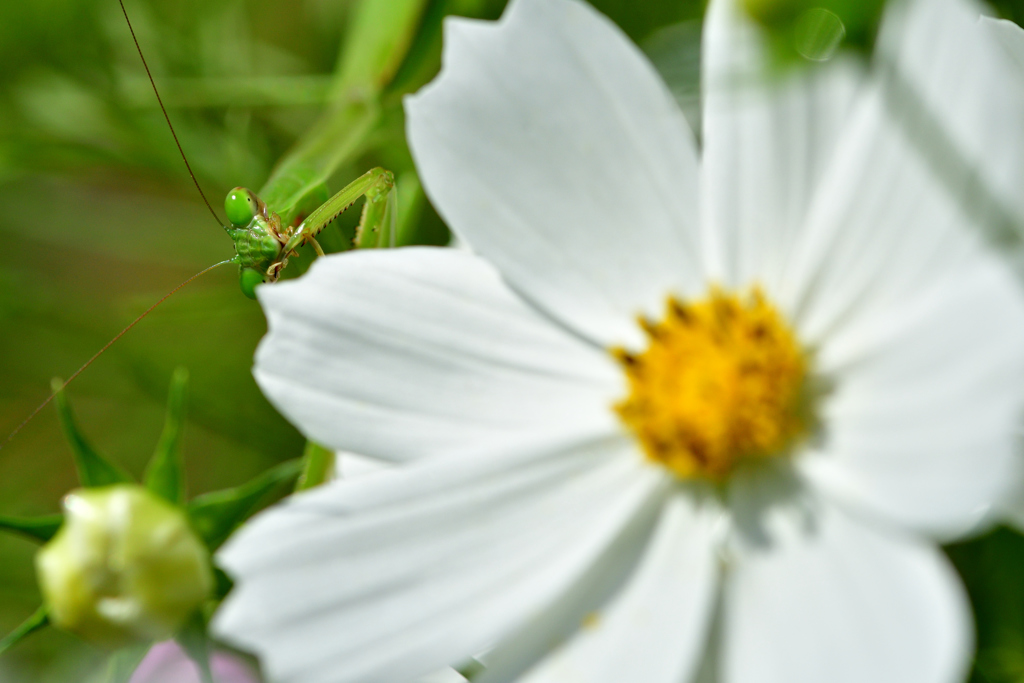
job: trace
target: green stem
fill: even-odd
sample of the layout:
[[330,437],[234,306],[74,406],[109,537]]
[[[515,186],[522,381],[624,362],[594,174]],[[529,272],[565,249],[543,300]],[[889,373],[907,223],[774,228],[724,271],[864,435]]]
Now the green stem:
[[311,441],[307,441],[303,456],[303,470],[296,484],[295,491],[303,491],[318,486],[334,477],[335,467],[335,452]]
[[196,665],[199,670],[202,683],[214,683],[210,662],[210,644],[207,634],[207,625],[202,613],[196,612],[179,634],[175,638],[176,642],[180,645],[187,655]]
[[36,612],[20,625],[11,633],[0,641],[0,655],[8,649],[13,646],[32,633],[44,627],[49,624],[48,608],[44,605],[39,607]]
[[108,659],[106,671],[102,679],[104,683],[128,683],[137,668],[152,647],[152,643],[146,642],[121,648],[113,653]]

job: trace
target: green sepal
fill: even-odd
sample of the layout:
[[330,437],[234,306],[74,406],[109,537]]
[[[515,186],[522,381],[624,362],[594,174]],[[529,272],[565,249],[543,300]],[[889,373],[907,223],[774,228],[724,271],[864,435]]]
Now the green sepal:
[[54,514],[30,518],[13,517],[0,515],[0,529],[20,534],[36,541],[47,542],[56,534],[63,522],[63,514]]
[[49,624],[48,608],[44,605],[38,608],[35,612],[12,632],[1,640],[0,638],[0,655],[12,647],[29,635],[41,629]]
[[186,498],[186,487],[184,465],[181,448],[188,380],[188,371],[182,367],[178,367],[172,376],[164,428],[154,454],[147,467],[144,478],[145,485],[150,491],[176,505],[184,505]]
[[295,488],[296,492],[309,489],[320,485],[334,476],[335,468],[335,452],[312,441],[307,441],[302,458],[303,465],[302,472],[297,481]]
[[210,662],[210,653],[209,640],[207,636],[207,625],[202,613],[198,610],[184,627],[174,638],[178,644],[199,669],[202,683],[214,683]]
[[71,407],[63,391],[63,382],[55,378],[51,383],[54,393],[54,400],[62,428],[71,447],[80,481],[83,487],[97,487],[120,483],[133,483],[133,478],[125,471],[94,450],[78,429]]
[[268,470],[245,484],[234,488],[213,492],[199,496],[188,503],[187,508],[193,527],[211,551],[216,550],[242,522],[254,513],[262,499],[274,489],[297,478],[302,471],[303,463],[302,459],[295,459],[281,464]]
[[101,677],[97,679],[96,683],[128,683],[136,670],[154,644],[150,642],[145,642],[124,647],[111,654],[107,661],[107,666]]

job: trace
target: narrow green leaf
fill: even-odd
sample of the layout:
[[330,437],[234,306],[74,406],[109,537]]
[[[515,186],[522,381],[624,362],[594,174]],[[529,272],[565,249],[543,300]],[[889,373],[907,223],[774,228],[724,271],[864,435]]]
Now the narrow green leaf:
[[186,498],[186,490],[183,458],[181,452],[181,446],[188,381],[188,371],[182,367],[178,367],[172,377],[164,428],[153,457],[148,466],[144,478],[146,487],[155,494],[177,505],[184,505]]
[[0,640],[0,654],[2,654],[7,650],[22,640],[29,635],[44,627],[49,623],[48,610],[46,606],[40,606],[37,611],[11,633],[7,636]]
[[189,516],[196,531],[212,551],[217,549],[241,523],[255,512],[264,498],[278,486],[282,486],[298,477],[302,470],[303,459],[295,459],[281,464],[263,473],[249,482],[238,487],[205,494],[190,501],[187,506]]
[[349,30],[343,41],[337,89],[342,96],[355,92],[360,94],[375,93],[388,84],[403,61],[420,26],[424,10],[428,3],[424,0],[363,0],[355,6]]
[[197,611],[181,631],[174,638],[192,661],[196,664],[200,671],[202,683],[215,683],[210,666],[210,653],[209,640],[207,634],[207,625],[202,613]]
[[362,0],[354,9],[349,32],[343,41],[332,98],[333,105],[280,160],[259,194],[271,209],[279,214],[286,223],[291,223],[311,194],[318,191],[342,164],[352,161],[364,149],[367,138],[377,127],[381,117],[380,93],[389,83],[402,63],[420,28],[427,0]]
[[78,429],[71,407],[63,391],[63,382],[55,378],[51,384],[55,393],[55,403],[63,430],[72,450],[81,483],[84,487],[97,487],[118,483],[133,482],[132,477],[122,469],[94,450]]
[[322,187],[340,166],[353,160],[363,149],[365,140],[378,123],[381,110],[376,100],[364,102],[352,102],[334,108],[324,115],[279,161],[267,182],[258,193],[271,209],[279,214],[284,222],[291,224],[311,194],[320,192]]
[[106,671],[101,679],[102,683],[128,683],[135,671],[151,649],[153,643],[147,642],[129,646],[119,649],[108,658]]
[[[336,80],[333,75],[294,75],[272,76],[267,75],[245,76],[235,74],[230,76],[171,77],[161,76],[160,90],[163,103],[169,108],[262,107],[285,107],[322,105],[330,100],[332,87]],[[121,92],[126,104],[136,108],[156,107],[157,103],[153,97],[152,87],[147,78],[143,77],[127,77],[121,82],[123,87]]]
[[335,470],[335,452],[311,441],[307,441],[303,456],[303,468],[295,487],[295,491],[306,490],[317,486],[332,478]]
[[63,521],[63,517],[60,513],[38,517],[28,518],[13,517],[0,515],[0,529],[18,533],[36,541],[47,542],[56,534]]

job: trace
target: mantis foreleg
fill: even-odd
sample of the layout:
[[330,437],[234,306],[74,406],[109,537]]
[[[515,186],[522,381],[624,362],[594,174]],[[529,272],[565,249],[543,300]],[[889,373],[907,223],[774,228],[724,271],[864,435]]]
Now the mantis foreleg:
[[[391,172],[380,168],[375,168],[361,176],[337,193],[313,212],[301,223],[285,245],[284,254],[289,253],[300,245],[311,240],[361,196],[365,195],[366,201],[356,238],[357,246],[362,247],[363,236],[370,232],[378,237],[374,244],[364,246],[388,246],[394,239],[395,206],[394,177]],[[387,241],[381,242],[386,237]]]
[[355,237],[355,246],[360,249],[371,248],[390,248],[395,246],[397,235],[397,191],[392,183],[373,188],[367,192],[366,199]]

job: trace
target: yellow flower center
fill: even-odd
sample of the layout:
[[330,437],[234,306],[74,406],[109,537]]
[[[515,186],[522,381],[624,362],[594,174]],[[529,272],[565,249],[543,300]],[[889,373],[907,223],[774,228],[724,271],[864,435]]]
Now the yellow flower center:
[[809,422],[803,397],[807,362],[791,329],[756,287],[745,298],[714,289],[701,301],[683,303],[670,297],[664,319],[659,322],[641,321],[649,340],[647,350],[632,354],[620,348],[611,350],[628,377],[629,395],[615,406],[616,412],[639,440],[647,456],[683,479],[723,480],[741,460],[782,455],[807,428]]

